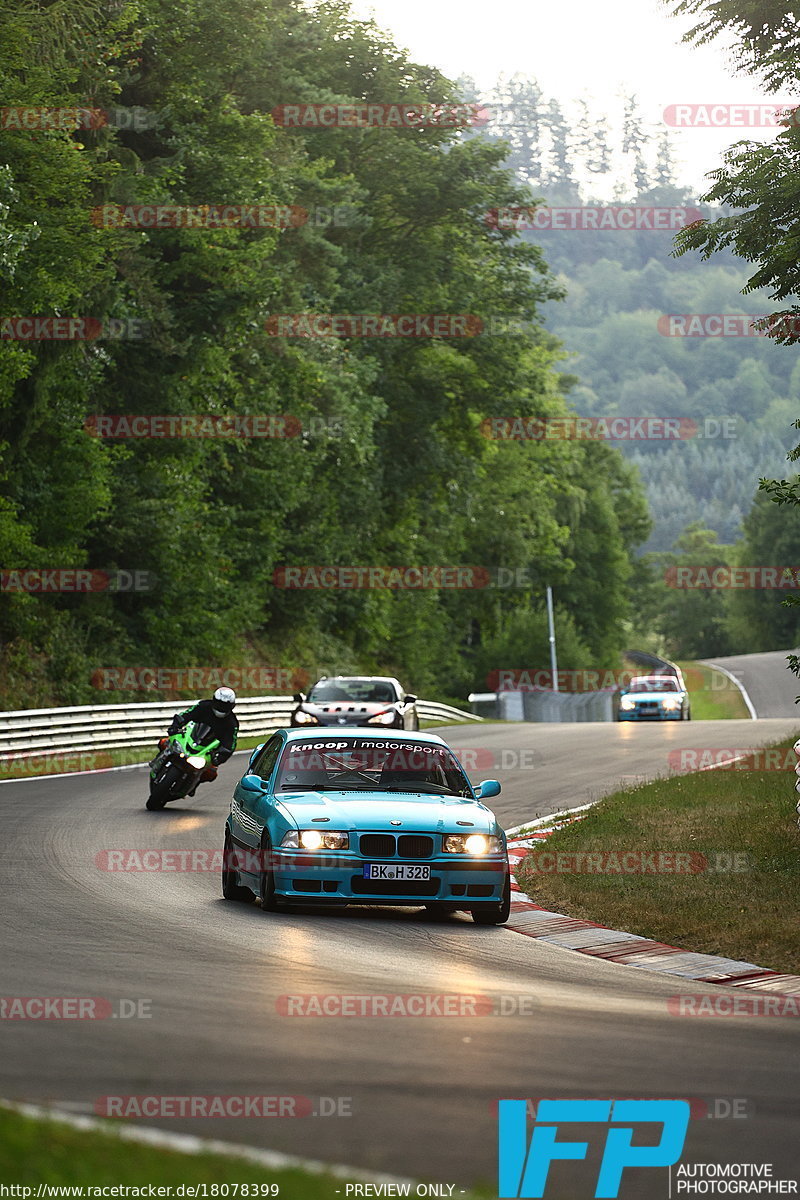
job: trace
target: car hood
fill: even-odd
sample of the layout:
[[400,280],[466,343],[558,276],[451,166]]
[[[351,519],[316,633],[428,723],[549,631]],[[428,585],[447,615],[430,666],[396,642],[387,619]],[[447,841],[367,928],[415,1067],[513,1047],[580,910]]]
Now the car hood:
[[650,700],[662,701],[668,697],[673,697],[677,699],[682,699],[686,693],[681,692],[667,691],[662,691],[658,692],[636,693],[628,693],[623,697],[638,702]]
[[[329,817],[325,824],[330,829],[354,831],[370,831],[461,832],[493,833],[497,827],[496,819],[489,809],[477,801],[454,797],[404,793],[364,792],[357,795],[328,792],[281,793],[276,797],[301,828],[308,827],[316,818]],[[471,822],[471,826],[457,826],[458,821]],[[400,821],[402,825],[392,825],[391,821]]]

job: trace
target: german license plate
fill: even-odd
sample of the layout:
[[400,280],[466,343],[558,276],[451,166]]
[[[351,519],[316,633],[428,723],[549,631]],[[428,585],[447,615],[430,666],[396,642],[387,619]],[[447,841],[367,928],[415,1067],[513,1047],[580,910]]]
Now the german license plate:
[[418,864],[365,864],[363,870],[364,878],[370,880],[430,880],[430,866]]

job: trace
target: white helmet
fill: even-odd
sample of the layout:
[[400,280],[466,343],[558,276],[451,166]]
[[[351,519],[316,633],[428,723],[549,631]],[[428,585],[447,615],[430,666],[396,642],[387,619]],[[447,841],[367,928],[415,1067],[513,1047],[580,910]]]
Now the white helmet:
[[236,695],[232,688],[226,687],[220,687],[215,692],[212,701],[214,714],[219,717],[229,714],[233,710],[236,700]]

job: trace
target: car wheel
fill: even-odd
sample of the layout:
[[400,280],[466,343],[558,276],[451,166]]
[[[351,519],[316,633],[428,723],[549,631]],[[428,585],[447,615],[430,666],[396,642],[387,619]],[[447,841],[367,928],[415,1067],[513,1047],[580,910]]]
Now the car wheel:
[[272,847],[271,840],[265,830],[262,837],[261,848],[262,861],[259,879],[259,897],[262,910],[274,913],[278,908],[278,902],[275,892],[274,872],[270,862]]
[[473,908],[471,911],[474,923],[485,926],[503,924],[508,920],[510,913],[510,876],[507,875],[503,890],[503,898],[499,904],[491,905],[485,905],[479,908]]
[[228,866],[234,852],[234,850],[227,824],[225,830],[223,857],[223,863],[221,875],[222,894],[225,900],[241,902],[252,902],[254,898],[252,891],[239,883],[239,875],[235,868]]

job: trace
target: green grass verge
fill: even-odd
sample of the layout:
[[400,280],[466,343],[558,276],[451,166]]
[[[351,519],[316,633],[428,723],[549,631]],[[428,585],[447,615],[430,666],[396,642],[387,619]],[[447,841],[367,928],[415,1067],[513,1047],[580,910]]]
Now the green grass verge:
[[329,1175],[314,1175],[299,1169],[270,1169],[239,1158],[213,1154],[192,1155],[120,1139],[112,1127],[107,1131],[82,1131],[55,1120],[38,1120],[0,1108],[0,1181],[35,1186],[40,1183],[55,1185],[165,1185],[212,1183],[278,1184],[282,1200],[332,1200],[339,1182]]
[[692,720],[731,719],[749,719],[750,715],[738,687],[721,672],[697,662],[679,662],[690,696]]
[[[624,789],[605,798],[590,809],[584,819],[552,834],[520,867],[516,875],[521,888],[540,906],[695,951],[745,960],[781,972],[800,973],[800,833],[797,822],[793,770],[748,770],[749,759],[731,768],[670,777]],[[656,851],[707,856],[710,866],[726,865],[729,855],[738,870],[701,870],[696,873],[625,874],[607,870],[577,872],[569,860],[559,872],[548,859],[541,859],[542,870],[535,870],[537,855],[609,852],[642,854]],[[789,752],[794,738],[778,744]]]
[[[345,1193],[341,1177],[294,1168],[269,1168],[233,1155],[212,1153],[190,1154],[120,1139],[115,1121],[102,1130],[80,1130],[57,1120],[40,1120],[0,1108],[0,1183],[36,1187],[39,1183],[58,1186],[86,1186],[125,1185],[138,1187],[213,1184],[244,1184],[259,1185],[266,1196],[264,1185],[271,1185],[281,1200],[334,1200]],[[496,1194],[492,1187],[482,1182],[463,1194],[463,1200],[489,1200]]]

